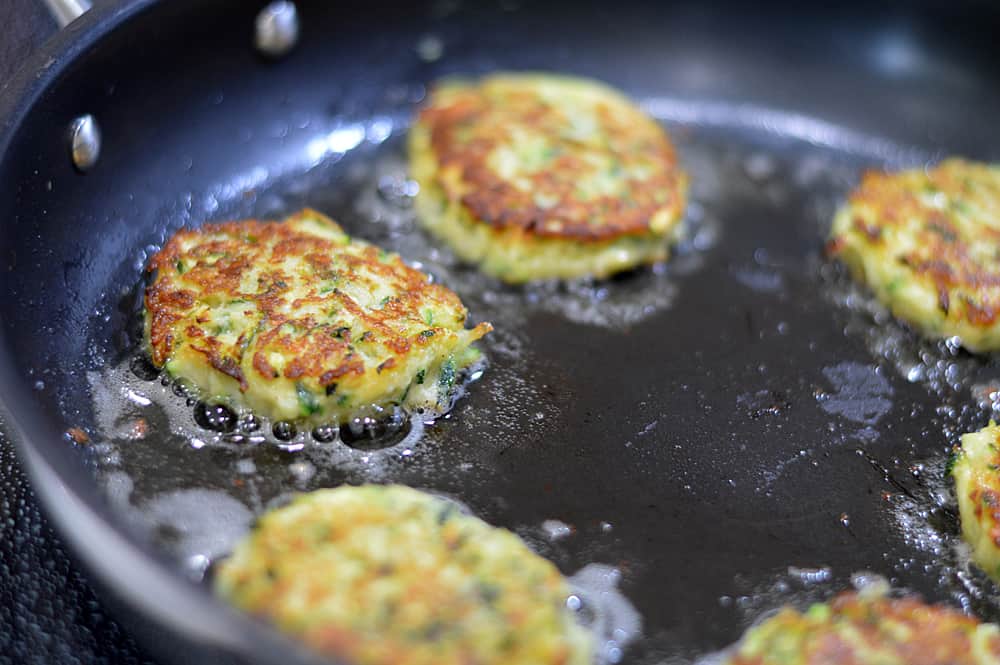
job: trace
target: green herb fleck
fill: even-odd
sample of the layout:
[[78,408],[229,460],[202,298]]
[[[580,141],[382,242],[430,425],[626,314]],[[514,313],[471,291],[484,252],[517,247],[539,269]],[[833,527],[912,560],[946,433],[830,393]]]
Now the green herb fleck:
[[956,211],[962,214],[968,215],[971,211],[970,207],[965,201],[961,200],[951,200],[951,207]]
[[449,503],[442,508],[438,513],[437,518],[437,523],[441,525],[445,524],[457,511],[454,505]]
[[501,590],[499,586],[488,582],[484,582],[480,581],[477,589],[481,599],[488,605],[493,605],[499,598],[501,594]]
[[380,621],[384,626],[388,626],[392,621],[397,611],[397,605],[395,601],[387,600],[381,604],[380,615]]
[[962,454],[960,449],[956,449],[951,452],[948,458],[945,467],[945,475],[952,475],[955,467],[961,457]]
[[432,326],[434,323],[434,311],[429,308],[424,310],[424,319],[428,326]]
[[957,238],[955,231],[945,226],[939,224],[931,223],[925,226],[926,230],[934,233],[938,235],[947,242],[954,242]]
[[416,374],[416,383],[421,386],[425,380],[426,369],[420,369]]
[[345,394],[339,397],[337,401],[337,405],[339,406],[343,406],[347,404],[349,400],[349,396]]
[[503,638],[499,646],[499,650],[504,653],[512,650],[517,643],[517,639],[515,633],[507,633]]
[[456,380],[456,371],[454,359],[450,356],[441,366],[438,382],[439,394],[439,400],[443,402],[450,396]]
[[437,640],[445,633],[446,625],[441,620],[435,620],[428,624],[424,630],[424,639],[432,641]]
[[302,415],[307,416],[312,415],[321,411],[321,406],[312,392],[300,382],[295,382],[296,392]]
[[421,336],[427,338],[433,337],[435,335],[435,331],[431,329],[427,329],[429,330],[425,330],[420,333]]
[[178,259],[175,263],[175,268],[179,274],[184,274],[187,269],[183,261]]

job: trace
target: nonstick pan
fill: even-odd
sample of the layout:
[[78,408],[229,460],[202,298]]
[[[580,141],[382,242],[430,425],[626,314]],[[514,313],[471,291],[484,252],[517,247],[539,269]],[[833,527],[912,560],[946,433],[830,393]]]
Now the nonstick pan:
[[[349,482],[401,482],[454,497],[491,523],[513,529],[590,593],[584,619],[594,623],[605,662],[689,662],[728,645],[755,619],[784,602],[803,603],[849,587],[855,574],[886,576],[894,585],[993,619],[1000,618],[996,589],[963,560],[944,464],[960,433],[983,425],[994,412],[1000,364],[950,345],[920,342],[823,257],[832,212],[866,167],[917,167],[952,154],[986,160],[1000,158],[1000,58],[996,58],[997,10],[988,3],[847,4],[827,14],[796,6],[725,3],[410,3],[297,1],[298,41],[286,54],[263,54],[254,44],[255,20],[264,3],[232,0],[100,3],[47,44],[0,97],[0,377],[2,414],[52,518],[138,635],[160,656],[172,662],[293,662],[292,645],[212,599],[205,581],[216,561],[259,513],[297,491]],[[458,291],[476,320],[492,320],[497,330],[483,346],[490,364],[449,416],[376,441],[315,441],[307,432],[288,442],[249,432],[218,433],[198,425],[194,403],[141,363],[138,326],[144,262],[173,231],[210,220],[281,216],[307,204],[335,217],[352,233],[395,249]],[[597,77],[623,89],[671,131],[692,181],[686,234],[670,263],[603,282],[508,288],[461,265],[414,226],[403,148],[407,124],[435,78],[499,70],[546,70]],[[87,121],[100,130],[100,152],[81,153],[89,138]],[[77,131],[77,165],[70,152],[71,127]]]

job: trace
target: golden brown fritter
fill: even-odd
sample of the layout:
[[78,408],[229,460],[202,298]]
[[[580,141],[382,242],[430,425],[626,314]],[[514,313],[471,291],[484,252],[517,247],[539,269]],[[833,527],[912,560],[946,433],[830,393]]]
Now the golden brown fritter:
[[411,169],[420,185],[421,217],[426,226],[450,243],[461,257],[481,264],[484,270],[509,281],[594,274],[602,276],[640,264],[666,258],[668,239],[682,217],[687,178],[678,166],[676,154],[663,128],[616,91],[590,80],[546,75],[501,74],[474,83],[448,82],[436,87],[410,134]]
[[318,491],[298,497],[292,504],[264,515],[255,529],[221,565],[214,583],[218,592],[240,608],[266,618],[319,651],[358,664],[459,665],[479,664],[586,665],[591,662],[591,642],[565,606],[570,589],[554,565],[531,551],[516,535],[463,513],[451,502],[406,487],[367,485]]
[[348,236],[334,221],[308,209],[282,222],[243,221],[213,224],[177,233],[148,264],[156,277],[146,292],[146,334],[153,362],[196,385],[203,397],[247,407],[274,419],[306,419],[313,422],[340,422],[391,405],[446,407],[457,372],[475,357],[470,344],[491,330],[489,323],[465,330],[466,310],[455,294],[404,263],[399,256]]
[[993,422],[978,432],[965,434],[961,438],[961,448],[954,459],[951,474],[955,480],[963,537],[971,548],[973,560],[993,579],[1000,581],[1000,428]]
[[896,173],[868,172],[834,221],[829,247],[831,254],[842,259],[858,280],[866,283],[894,314],[933,338],[959,337],[969,350],[986,351],[1000,347],[1000,168],[951,158],[933,169],[917,169]]
[[896,599],[872,593],[852,593],[840,594],[829,603],[813,605],[804,613],[788,608],[748,631],[725,661],[725,665],[995,665],[1000,662],[1000,630],[994,624],[981,624],[978,620],[946,607],[929,605],[913,597]]

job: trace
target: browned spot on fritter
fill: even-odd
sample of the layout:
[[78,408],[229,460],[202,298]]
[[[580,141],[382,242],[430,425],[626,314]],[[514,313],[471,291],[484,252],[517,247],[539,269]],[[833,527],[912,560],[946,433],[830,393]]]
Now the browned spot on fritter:
[[[227,255],[221,257],[211,266],[199,262],[190,272],[188,279],[198,285],[202,290],[209,291],[235,292],[239,290],[242,274],[250,264],[245,256],[232,257]],[[202,258],[196,253],[193,258]]]
[[[148,269],[157,273],[145,296],[152,360],[158,366],[165,364],[181,343],[204,355],[210,367],[236,380],[245,392],[249,368],[266,380],[308,378],[323,387],[348,374],[363,375],[367,366],[352,344],[361,343],[383,358],[406,354],[427,327],[421,308],[431,304],[456,312],[459,327],[464,321],[465,311],[456,295],[443,286],[430,283],[426,275],[408,266],[399,257],[370,246],[353,246],[351,252],[346,251],[347,236],[340,241],[294,228],[290,223],[249,221],[208,224],[199,229],[179,231],[152,259]],[[392,293],[380,308],[360,303],[350,295],[348,287],[373,293],[386,288]],[[237,330],[227,339],[222,328],[210,330],[223,304],[233,305],[228,315],[239,319]],[[310,210],[295,219],[316,219],[340,233],[335,223]],[[351,314],[355,330],[337,323],[337,311]],[[273,356],[283,359],[275,368]],[[382,362],[381,369],[393,367]]]
[[[674,220],[683,207],[685,181],[672,145],[661,127],[637,111],[626,113],[599,103],[596,113],[599,126],[592,133],[585,149],[589,155],[598,155],[615,169],[610,177],[622,183],[622,191],[612,194],[580,194],[579,181],[599,168],[580,156],[581,140],[572,133],[571,115],[549,104],[530,87],[516,90],[511,86],[499,94],[488,85],[469,86],[442,99],[434,95],[417,120],[428,129],[431,145],[440,173],[458,170],[461,186],[457,189],[449,178],[438,179],[446,196],[464,206],[473,218],[499,229],[519,229],[531,235],[589,241],[605,241],[624,236],[648,236],[651,232],[650,221],[657,213],[668,212]],[[546,165],[529,174],[519,174],[516,183],[498,173],[489,161],[495,150],[515,144],[512,128],[528,129],[550,141]],[[641,178],[628,173],[632,166],[644,171]],[[553,203],[542,207],[536,202],[540,195]]]
[[320,385],[325,386],[329,386],[335,384],[336,380],[352,372],[358,374],[363,373],[363,366],[359,359],[353,358],[345,358],[344,362],[336,367],[326,371],[320,376]]
[[991,326],[996,320],[997,316],[997,312],[996,308],[999,303],[992,302],[981,305],[976,304],[971,298],[964,298],[966,318],[974,325],[981,326]]
[[259,352],[254,353],[252,361],[254,369],[263,377],[272,378],[276,378],[280,376],[280,373],[269,363],[264,354],[258,351]]
[[870,242],[876,242],[880,240],[882,233],[880,227],[868,225],[862,218],[854,217],[853,224],[856,229],[865,234]]
[[[984,517],[988,518],[989,527],[989,536],[995,546],[1000,547],[1000,495],[995,490],[978,484],[974,484],[968,495],[977,522],[984,523]],[[991,468],[1000,468],[1000,452],[995,452],[990,462]]]
[[208,360],[211,366],[217,370],[235,379],[240,385],[241,390],[245,390],[249,387],[247,381],[237,361],[230,357],[226,356],[222,356],[216,353],[208,353]]
[[158,366],[162,366],[166,361],[174,343],[173,326],[176,322],[182,320],[186,314],[195,304],[194,296],[189,290],[175,288],[169,285],[154,283],[146,291],[145,298],[146,310],[151,318],[151,331],[152,361]]
[[832,238],[826,241],[824,248],[826,254],[832,257],[842,251],[846,244],[845,238],[840,237]]

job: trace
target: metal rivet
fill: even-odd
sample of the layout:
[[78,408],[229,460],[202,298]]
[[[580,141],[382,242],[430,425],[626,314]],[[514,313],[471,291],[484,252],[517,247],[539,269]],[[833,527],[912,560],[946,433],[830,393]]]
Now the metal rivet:
[[101,135],[95,119],[92,115],[87,114],[74,119],[70,125],[70,140],[72,161],[79,171],[86,172],[94,166],[99,158],[101,146]]
[[299,34],[299,24],[296,6],[287,0],[277,0],[267,5],[257,16],[255,23],[255,46],[261,52],[271,56],[281,56],[285,54],[297,43]]

